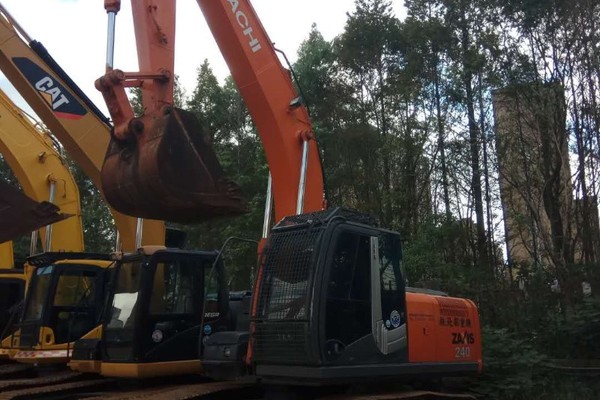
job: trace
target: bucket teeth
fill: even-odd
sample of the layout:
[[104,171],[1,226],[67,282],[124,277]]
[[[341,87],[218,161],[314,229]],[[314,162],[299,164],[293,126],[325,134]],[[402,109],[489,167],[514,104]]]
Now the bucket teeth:
[[144,218],[186,223],[201,222],[217,217],[239,215],[247,211],[245,202],[242,198],[240,188],[225,176],[214,152],[208,143],[197,118],[190,112],[174,108],[171,113],[156,121],[147,133],[135,143],[121,143],[112,138],[102,169],[102,185],[105,196],[109,204],[118,211],[125,214]]

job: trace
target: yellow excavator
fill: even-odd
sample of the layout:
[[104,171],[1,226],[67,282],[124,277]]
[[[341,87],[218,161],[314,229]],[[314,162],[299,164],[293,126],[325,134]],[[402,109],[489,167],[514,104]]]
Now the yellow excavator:
[[[30,284],[23,315],[20,323],[21,329],[13,336],[12,348],[18,348],[13,357],[17,361],[27,363],[63,363],[69,361],[73,341],[80,338],[101,337],[101,330],[96,322],[103,304],[103,292],[108,273],[107,269],[112,263],[107,254],[94,254],[53,252],[30,258],[28,263],[36,268]],[[2,6],[0,6],[0,69],[62,145],[70,156],[82,169],[96,187],[100,188],[100,170],[110,138],[111,124],[51,57],[41,43],[30,39],[27,34]],[[119,249],[129,252],[134,252],[143,245],[165,243],[165,222],[128,217],[111,209],[118,232]]]
[[7,96],[4,92],[0,91],[0,151],[9,166],[20,184],[25,194],[38,201],[46,200],[58,206],[63,213],[73,214],[74,216],[51,226],[40,229],[40,235],[43,251],[83,251],[84,247],[83,234],[83,229],[78,189],[65,161],[58,152],[49,133],[35,125]]
[[[4,92],[0,91],[0,152],[27,196],[37,201],[49,201],[59,207],[63,212],[74,216],[38,230],[43,250],[81,252],[84,248],[82,222],[78,188],[64,160],[59,154],[51,137],[47,132],[34,124],[32,120],[14,105]],[[2,289],[2,325],[4,333],[0,356],[8,356],[11,339],[6,337],[13,316],[9,311],[9,306],[23,300],[27,274],[23,270],[3,269],[0,274],[0,285]],[[4,260],[2,265],[14,267],[13,253],[11,242],[5,242],[3,249]],[[30,252],[35,254],[38,238],[38,231],[33,231]]]
[[[24,29],[13,19],[4,7],[0,4],[0,69],[24,99],[64,147],[68,154],[91,180],[95,186],[101,190],[100,173],[110,138],[111,125],[107,119],[59,66],[40,42],[31,39]],[[138,219],[126,216],[110,209],[118,230],[123,251],[137,251],[136,238],[141,236],[141,244],[159,244],[165,241],[164,221],[145,220],[139,228]],[[142,235],[137,235],[138,230],[143,231]]]

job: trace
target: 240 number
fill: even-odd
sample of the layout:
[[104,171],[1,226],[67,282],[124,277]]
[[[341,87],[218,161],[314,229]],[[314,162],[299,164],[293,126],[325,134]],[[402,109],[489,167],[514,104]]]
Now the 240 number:
[[455,358],[458,359],[465,359],[469,358],[471,354],[471,350],[470,347],[466,346],[455,347]]

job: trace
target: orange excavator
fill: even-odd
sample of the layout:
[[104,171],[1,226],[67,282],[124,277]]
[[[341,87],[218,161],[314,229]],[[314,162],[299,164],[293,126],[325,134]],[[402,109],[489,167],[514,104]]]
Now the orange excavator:
[[[401,265],[401,249],[399,233],[379,227],[370,216],[340,208],[328,208],[324,198],[324,182],[318,147],[307,110],[249,1],[245,0],[197,0],[252,117],[263,144],[271,175],[265,215],[264,239],[251,308],[250,332],[203,330],[199,345],[205,373],[215,378],[238,377],[249,372],[274,388],[285,388],[283,398],[289,398],[309,386],[344,386],[360,382],[374,383],[477,374],[481,369],[481,336],[477,309],[473,301],[407,288]],[[188,222],[200,221],[213,216],[237,214],[243,210],[237,190],[223,176],[194,116],[173,107],[175,0],[132,0],[140,72],[124,72],[112,68],[113,33],[109,35],[107,73],[95,83],[106,101],[115,126],[102,171],[102,180],[107,198],[114,208],[128,214]],[[145,111],[143,116],[134,116],[124,90],[129,86],[141,87]],[[113,32],[120,1],[104,0],[109,19],[109,32]],[[277,224],[270,230],[273,199]]]

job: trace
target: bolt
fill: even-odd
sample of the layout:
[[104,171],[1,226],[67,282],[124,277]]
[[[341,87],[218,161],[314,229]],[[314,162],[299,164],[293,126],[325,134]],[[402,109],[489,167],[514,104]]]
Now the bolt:
[[143,133],[144,129],[144,125],[143,122],[137,119],[133,119],[130,124],[130,128],[132,132],[139,135],[139,134]]

